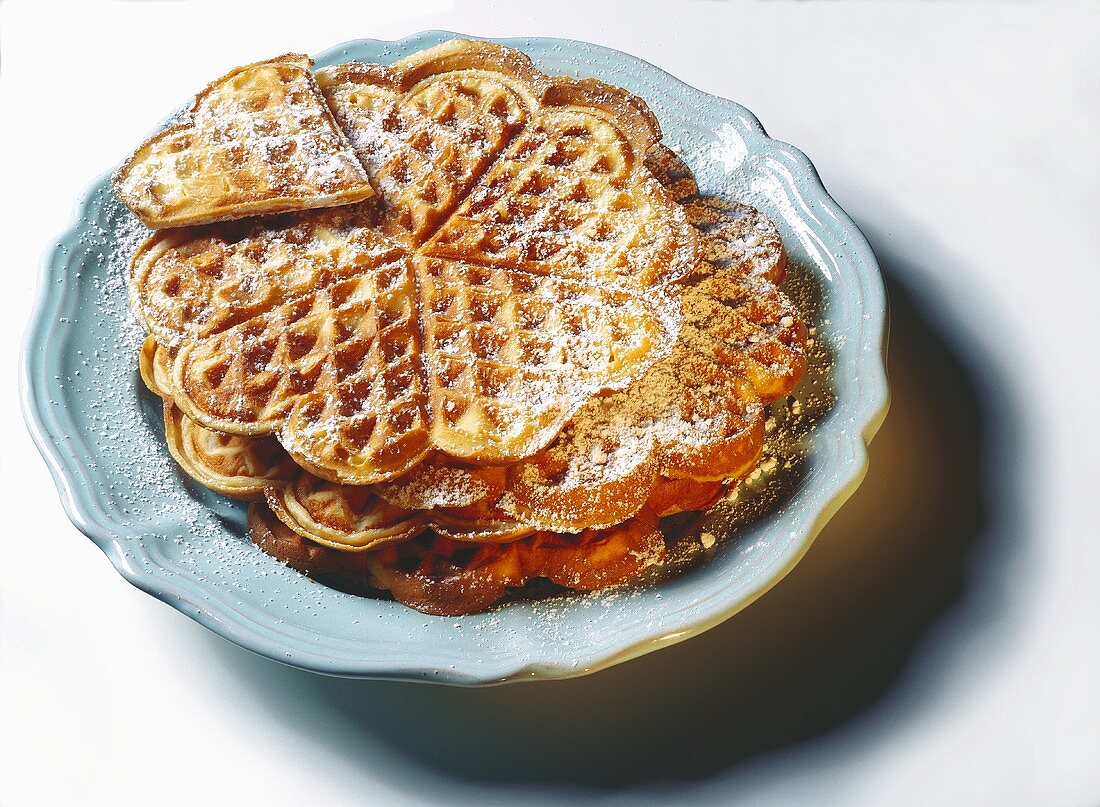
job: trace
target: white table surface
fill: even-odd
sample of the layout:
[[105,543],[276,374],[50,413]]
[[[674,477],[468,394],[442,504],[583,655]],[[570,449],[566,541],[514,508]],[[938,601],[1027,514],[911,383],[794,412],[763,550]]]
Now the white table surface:
[[[0,570],[0,804],[161,804],[439,804],[507,802],[1094,805],[1100,803],[1100,559],[1096,327],[1100,238],[1100,17],[1097,5],[990,3],[705,2],[389,3],[4,2],[0,2],[0,330],[1,491],[7,517]],[[551,35],[595,41],[636,54],[703,89],[738,100],[756,112],[772,135],[805,149],[835,196],[865,230],[880,258],[892,298],[893,409],[874,445],[867,480],[790,577],[747,611],[702,637],[584,680],[474,691],[320,678],[251,656],[125,583],[95,546],[68,523],[18,412],[15,359],[41,257],[87,182],[120,159],[166,110],[233,65],[292,50],[314,53],[345,38],[396,38],[429,27],[487,35]]]

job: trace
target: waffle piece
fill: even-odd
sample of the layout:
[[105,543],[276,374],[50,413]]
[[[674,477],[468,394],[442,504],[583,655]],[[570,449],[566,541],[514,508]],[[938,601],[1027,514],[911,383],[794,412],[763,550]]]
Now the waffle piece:
[[700,195],[688,168],[671,150],[658,145],[646,155],[651,172],[686,209],[689,222],[700,231],[705,257],[683,283],[681,337],[672,355],[656,364],[624,391],[591,400],[548,449],[509,468],[506,492],[497,506],[517,520],[543,529],[569,531],[617,523],[648,503],[663,515],[674,512],[673,492],[684,497],[685,509],[706,508],[720,492],[723,480],[736,479],[754,468],[763,445],[765,405],[792,392],[805,371],[806,328],[796,308],[776,286],[785,276],[787,258],[776,228],[763,214],[747,206]]
[[452,216],[424,246],[427,254],[519,269],[535,274],[571,278],[585,283],[643,288],[676,280],[696,264],[698,247],[681,209],[673,203],[645,165],[645,154],[660,140],[660,128],[646,106],[624,91],[592,80],[579,81],[551,78],[541,106],[531,121]]
[[220,225],[156,235],[139,250],[132,263],[131,287],[136,306],[156,340],[173,351],[170,388],[179,408],[209,427],[229,433],[259,435],[280,431],[279,438],[299,463],[337,482],[370,482],[408,470],[428,452],[413,271],[405,251],[372,229],[373,215],[364,207],[349,207],[238,224]]
[[259,214],[334,206],[364,200],[373,194],[367,174],[331,114],[309,68],[311,62],[307,56],[292,54],[235,69],[204,89],[181,121],[145,141],[117,171],[112,182],[121,201],[149,227],[160,228],[197,224]]
[[164,402],[164,417],[167,446],[172,457],[191,478],[208,488],[233,498],[248,500],[263,499],[266,490],[276,483],[290,480],[300,476],[300,469],[286,454],[277,441],[270,437],[252,438],[226,434],[204,428],[185,415],[169,400]]
[[574,412],[597,392],[629,383],[647,364],[667,351],[677,328],[677,302],[660,292],[647,299],[635,293],[493,267],[432,258],[421,261],[419,283],[432,445],[451,456],[483,462],[505,462],[534,453],[549,442]]
[[[431,155],[469,145],[482,156],[455,155],[448,200],[469,202],[494,175],[485,154],[520,140],[537,129],[541,145],[529,154],[537,174],[553,175],[553,187],[589,188],[591,196],[568,200],[573,218],[560,218],[558,192],[539,194],[507,182],[492,186],[496,205],[546,203],[547,215],[531,219],[553,229],[575,225],[582,246],[518,263],[424,239],[433,219],[443,220],[452,202],[410,199],[413,188],[429,193],[410,173],[406,186],[388,185],[381,213],[391,232],[407,226],[400,238],[380,234],[375,206],[367,205],[159,234],[140,248],[131,266],[133,305],[157,340],[174,351],[170,385],[176,402],[189,416],[216,430],[243,435],[276,434],[297,462],[325,479],[344,484],[374,484],[403,474],[435,448],[458,460],[504,464],[541,450],[595,393],[628,385],[671,349],[679,328],[678,290],[668,283],[694,266],[699,244],[683,213],[653,180],[641,157],[660,134],[648,110],[626,93],[595,82],[545,78],[519,53],[483,43],[457,43],[424,52],[384,75],[362,66],[334,74],[329,94],[352,105],[358,97],[348,84],[376,87],[392,111],[413,106],[442,130],[395,124],[391,133],[410,148]],[[509,151],[509,170],[518,177],[523,156]],[[448,113],[444,100],[455,93],[465,100]],[[492,148],[468,132],[489,136]]]
[[404,265],[404,251],[374,230],[378,215],[372,205],[362,204],[332,209],[198,227],[181,228],[156,234],[139,246],[131,260],[128,282],[133,307],[159,345],[174,349],[186,342],[208,338],[293,300],[297,300],[330,285],[385,266]]
[[728,485],[723,481],[699,481],[688,478],[671,479],[666,477],[659,477],[646,504],[661,518],[683,512],[700,511],[707,511],[718,502],[726,492]]
[[675,279],[694,265],[698,246],[683,214],[653,178],[644,157],[661,138],[658,122],[643,102],[623,90],[591,79],[579,80],[541,75],[523,53],[491,43],[453,40],[388,66],[353,63],[319,70],[318,82],[380,192],[390,232],[408,233],[424,254],[585,281],[611,281],[642,287]]
[[516,52],[490,43],[453,40],[438,47],[423,51],[389,66],[353,62],[319,70],[316,77],[335,115],[370,175],[385,211],[385,227],[394,234],[409,235],[417,245],[432,233],[453,210],[484,171],[528,121],[537,103],[536,90],[546,79]]
[[654,512],[647,510],[625,524],[603,531],[590,531],[573,537],[542,533],[514,543],[471,545],[429,533],[405,542],[362,553],[339,552],[311,543],[282,523],[263,504],[253,504],[248,513],[249,538],[269,554],[308,575],[389,590],[397,601],[428,614],[454,616],[484,611],[511,590],[541,576],[567,588],[590,592],[629,582],[664,558],[665,547]]
[[282,523],[301,535],[317,543],[345,551],[360,551],[375,548],[384,544],[404,541],[423,531],[426,525],[420,514],[394,507],[378,497],[370,486],[338,486],[307,473],[300,473],[286,485],[271,485],[266,488],[266,503]]

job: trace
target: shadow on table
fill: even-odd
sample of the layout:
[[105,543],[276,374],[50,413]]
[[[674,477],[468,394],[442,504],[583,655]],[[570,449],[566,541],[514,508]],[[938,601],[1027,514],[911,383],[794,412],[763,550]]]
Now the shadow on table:
[[[1003,567],[1022,546],[1025,523],[1016,508],[1016,481],[1004,469],[1018,468],[1023,432],[1013,395],[992,356],[980,355],[981,336],[932,309],[914,285],[926,274],[893,255],[888,238],[872,238],[889,286],[892,328],[889,362],[893,407],[871,448],[870,472],[860,489],[826,528],[809,554],[778,586],[744,612],[700,637],[580,680],[476,690],[327,678],[279,666],[216,640],[217,653],[244,678],[256,702],[351,765],[370,759],[380,745],[428,777],[475,785],[515,784],[609,792],[620,788],[707,779],[771,751],[804,748],[849,726],[870,742],[862,721],[892,709],[878,730],[888,733],[915,715],[970,642],[995,623],[1004,594]],[[890,698],[905,673],[919,663],[924,695]]]

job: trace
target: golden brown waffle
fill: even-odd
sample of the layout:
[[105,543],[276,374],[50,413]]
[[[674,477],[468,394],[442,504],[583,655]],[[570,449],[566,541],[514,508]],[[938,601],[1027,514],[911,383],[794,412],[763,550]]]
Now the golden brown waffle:
[[515,519],[545,529],[568,532],[616,524],[638,511],[649,499],[661,476],[709,480],[735,479],[752,470],[759,458],[764,436],[764,408],[750,383],[719,365],[679,347],[666,359],[626,390],[594,399],[582,409],[548,449],[509,467],[506,490],[498,506]]
[[170,393],[182,410],[210,427],[229,433],[259,435],[282,429],[283,443],[301,465],[317,469],[340,482],[400,474],[427,454],[427,430],[422,418],[423,392],[415,315],[415,281],[406,254],[372,230],[369,210],[355,206],[265,220],[180,230],[154,237],[134,255],[131,282],[135,301],[154,337],[172,352]]
[[[350,66],[325,75],[326,93],[361,146],[378,125],[416,154],[363,156],[382,191],[382,230],[373,204],[156,235],[135,254],[130,280],[134,305],[154,337],[173,351],[172,394],[182,411],[212,429],[242,435],[275,434],[299,464],[336,483],[369,484],[397,477],[435,450],[475,463],[507,463],[541,450],[595,393],[628,385],[671,349],[678,333],[678,278],[695,266],[699,245],[682,211],[653,178],[643,158],[660,137],[655,121],[640,100],[600,83],[543,77],[520,53],[485,43],[451,42],[388,68]],[[457,215],[489,227],[490,209],[521,215],[540,246],[520,257],[437,237]],[[443,194],[416,179],[438,171],[450,178]],[[579,240],[550,249],[571,227]],[[546,187],[535,191],[522,178],[528,174]]]
[[419,282],[431,444],[452,457],[487,462],[506,462],[532,454],[548,443],[580,406],[601,389],[623,387],[670,348],[676,337],[678,303],[658,292],[648,299],[636,293],[473,264],[430,258],[422,260]]
[[546,79],[520,53],[490,44],[457,40],[420,52],[390,66],[353,62],[319,70],[316,77],[339,123],[347,133],[385,208],[385,229],[399,237],[409,236],[417,244],[430,235],[462,200],[479,176],[527,123],[538,104],[536,93]]
[[588,592],[628,582],[663,559],[666,548],[653,511],[645,510],[626,523],[601,531],[593,530],[571,536],[542,533],[508,544],[478,544],[460,543],[429,532],[411,540],[366,553],[339,552],[308,542],[274,516],[267,507],[255,503],[248,511],[249,538],[268,553],[307,575],[388,590],[397,601],[432,615],[460,615],[485,610],[512,589],[521,587],[534,578],[545,578],[564,587]]
[[164,398],[165,433],[170,452],[188,476],[213,490],[238,499],[253,500],[264,499],[282,522],[303,536],[318,543],[346,550],[363,550],[406,539],[428,528],[454,540],[473,542],[507,542],[533,533],[534,527],[516,522],[494,506],[503,491],[504,468],[447,466],[429,462],[416,467],[408,474],[388,484],[371,486],[343,486],[317,477],[297,465],[273,438],[232,435],[208,429],[184,414],[165,394],[171,383],[164,375],[168,352],[148,337],[138,358],[141,375],[150,390]]
[[174,227],[237,218],[250,215],[334,206],[368,199],[373,192],[363,168],[331,114],[309,68],[311,62],[307,56],[289,54],[282,57],[237,68],[199,92],[191,109],[180,122],[146,140],[114,175],[113,185],[120,199],[150,228]]
[[588,80],[552,79],[544,97],[544,106],[426,246],[427,253],[518,269],[535,274],[572,278],[587,284],[616,284],[639,289],[672,281],[695,265],[695,245],[668,222],[683,222],[682,211],[669,205],[668,195],[645,165],[645,154],[659,142],[659,129],[648,108],[622,90]]
[[302,536],[320,544],[347,551],[372,549],[388,543],[403,541],[423,531],[427,524],[421,514],[394,507],[378,497],[370,486],[338,486],[307,473],[300,473],[286,485],[269,485],[265,491],[267,504],[283,523]]
[[228,496],[246,500],[263,498],[266,489],[274,483],[292,480],[301,474],[301,469],[286,454],[277,441],[269,437],[253,438],[226,434],[203,428],[196,428],[194,422],[184,416],[171,401],[164,401],[164,412],[166,440],[170,454],[190,477],[206,487]]

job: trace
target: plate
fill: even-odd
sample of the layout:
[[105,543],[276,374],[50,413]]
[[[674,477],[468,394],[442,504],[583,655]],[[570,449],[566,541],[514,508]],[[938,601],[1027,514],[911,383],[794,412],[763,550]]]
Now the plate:
[[[23,347],[22,388],[25,415],[73,523],[99,546],[127,580],[248,650],[290,665],[327,674],[473,685],[583,675],[697,634],[729,618],[777,582],[803,555],[820,529],[858,484],[866,469],[866,445],[885,414],[888,397],[883,361],[886,312],[884,289],[872,251],[854,224],[827,194],[809,160],[793,147],[768,138],[755,117],[739,104],[695,90],[640,59],[604,47],[560,39],[520,38],[495,40],[526,52],[544,72],[598,78],[630,89],[649,103],[662,124],[666,141],[692,166],[702,190],[755,205],[776,222],[792,259],[794,283],[809,315],[816,358],[799,398],[775,413],[773,437],[786,436],[788,453],[770,462],[776,471],[748,486],[741,504],[678,527],[703,557],[648,585],[590,595],[508,603],[488,613],[454,618],[428,617],[396,603],[344,594],[303,577],[252,547],[244,533],[244,507],[192,484],[177,471],[166,450],[158,404],[142,390],[135,363],[142,333],[129,311],[122,266],[145,231],[115,199],[106,174],[91,185],[78,203],[73,223],[45,257],[37,302]],[[333,47],[315,58],[319,66],[354,60],[387,63],[459,35],[435,30],[396,41],[358,40]],[[728,539],[712,542],[713,531],[732,531]]]

